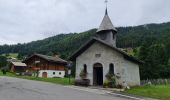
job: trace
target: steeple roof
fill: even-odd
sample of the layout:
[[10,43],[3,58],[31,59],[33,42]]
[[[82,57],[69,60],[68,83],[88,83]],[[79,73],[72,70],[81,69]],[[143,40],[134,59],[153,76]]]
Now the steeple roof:
[[106,7],[105,15],[102,21],[102,22],[99,27],[97,31],[98,34],[99,32],[109,30],[117,32],[116,28],[114,27],[108,15],[107,9]]

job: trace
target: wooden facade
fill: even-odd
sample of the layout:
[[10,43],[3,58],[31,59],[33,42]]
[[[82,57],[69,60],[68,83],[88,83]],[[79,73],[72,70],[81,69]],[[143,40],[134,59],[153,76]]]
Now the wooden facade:
[[14,72],[18,73],[25,72],[25,71],[27,67],[28,66],[24,63],[18,62],[10,62],[10,72]]
[[[42,55],[38,54],[35,54],[33,55],[24,61],[27,65],[28,66],[27,69],[29,71],[44,70],[55,70],[64,71],[65,69],[65,65],[66,67],[67,62],[63,60],[64,61],[57,60],[57,57],[55,60],[51,60],[49,57],[49,56]],[[51,57],[54,58],[56,57]],[[59,59],[61,59],[60,57]]]

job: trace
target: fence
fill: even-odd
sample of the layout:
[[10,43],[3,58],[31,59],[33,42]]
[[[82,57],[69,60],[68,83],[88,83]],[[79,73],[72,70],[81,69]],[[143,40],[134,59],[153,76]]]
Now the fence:
[[141,85],[151,84],[156,85],[163,85],[170,84],[170,79],[153,79],[149,80],[141,80]]

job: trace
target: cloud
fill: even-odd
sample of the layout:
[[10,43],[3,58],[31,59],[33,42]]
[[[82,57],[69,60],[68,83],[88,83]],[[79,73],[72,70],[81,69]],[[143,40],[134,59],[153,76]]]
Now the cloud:
[[[89,29],[98,27],[101,21],[104,14],[105,7],[104,0],[0,0],[0,44],[11,44],[29,42],[35,40],[41,39],[61,33],[78,32],[85,31]],[[166,0],[109,0],[108,8],[109,12],[109,16],[111,17],[112,21],[115,26],[129,26],[142,24],[149,23],[155,23],[166,22],[170,20],[170,15],[169,11],[170,7],[170,1]]]

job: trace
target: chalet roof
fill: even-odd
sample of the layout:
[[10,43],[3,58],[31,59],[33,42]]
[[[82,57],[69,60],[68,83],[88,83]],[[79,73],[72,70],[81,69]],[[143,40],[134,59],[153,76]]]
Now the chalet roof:
[[108,15],[107,9],[106,7],[105,15],[97,31],[98,34],[99,32],[109,30],[117,32],[116,28],[114,27]]
[[125,59],[129,60],[135,63],[142,64],[143,62],[137,59],[132,56],[129,56],[128,54],[121,50],[109,44],[104,41],[94,37],[84,45],[73,54],[69,59],[69,60],[73,60],[72,61],[76,59],[76,57],[77,57],[81,54],[87,49],[94,43],[96,42],[96,41],[101,43],[109,47],[114,50],[123,55]]
[[25,63],[19,62],[10,62],[15,66],[25,66],[26,68],[27,65]]
[[24,62],[28,60],[34,56],[37,56],[50,62],[62,63],[66,64],[67,62],[67,61],[62,59],[57,56],[53,57],[54,56],[50,56],[34,53],[36,54],[34,54],[26,59],[25,61],[24,59]]

